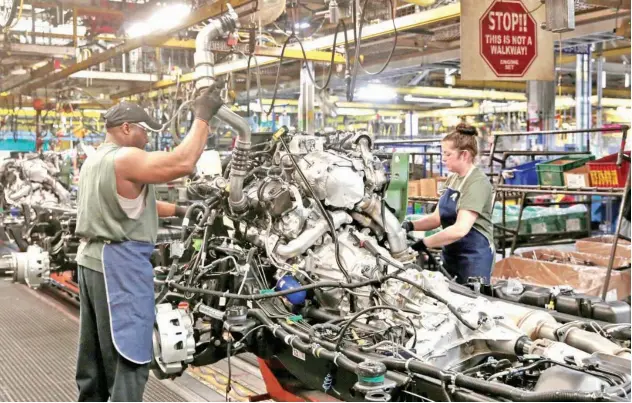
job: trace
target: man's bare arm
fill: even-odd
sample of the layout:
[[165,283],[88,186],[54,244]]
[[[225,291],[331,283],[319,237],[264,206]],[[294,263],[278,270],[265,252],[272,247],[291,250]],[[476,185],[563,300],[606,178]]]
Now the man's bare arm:
[[152,184],[169,182],[192,173],[196,163],[204,150],[208,136],[208,124],[201,120],[196,119],[185,139],[171,152],[160,151],[150,152],[131,147],[127,147],[118,152],[115,161],[115,169],[120,178],[139,184]]
[[212,88],[206,90],[196,98],[194,105],[195,120],[189,132],[183,141],[171,152],[148,152],[134,148],[124,148],[116,154],[115,167],[118,178],[138,184],[151,184],[168,182],[192,173],[198,160],[203,152],[208,138],[208,123],[221,107],[223,103],[219,95],[219,90]]

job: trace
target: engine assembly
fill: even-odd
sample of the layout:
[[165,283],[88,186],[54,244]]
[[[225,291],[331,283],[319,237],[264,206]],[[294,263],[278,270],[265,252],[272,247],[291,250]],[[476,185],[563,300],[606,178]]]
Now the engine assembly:
[[326,135],[289,134],[282,129],[264,143],[252,145],[247,127],[242,130],[232,157],[224,163],[224,176],[195,178],[187,190],[197,201],[189,206],[179,241],[171,243],[169,263],[154,268],[157,297],[153,371],[159,378],[179,377],[188,366],[208,365],[238,352],[250,352],[309,389],[321,390],[340,400],[395,401],[443,400],[584,401],[621,400],[630,394],[630,351],[608,333],[595,331],[583,322],[559,323],[544,310],[482,296],[449,281],[441,273],[422,269],[397,220],[383,200],[389,180],[381,162],[373,155],[371,138],[361,131]]
[[71,199],[71,194],[59,181],[57,177],[60,172],[61,157],[59,153],[50,152],[43,154],[28,154],[20,158],[10,158],[3,160],[0,164],[0,182],[4,196],[2,202],[3,207],[20,206],[24,204],[33,205],[38,205],[42,207],[70,207]]

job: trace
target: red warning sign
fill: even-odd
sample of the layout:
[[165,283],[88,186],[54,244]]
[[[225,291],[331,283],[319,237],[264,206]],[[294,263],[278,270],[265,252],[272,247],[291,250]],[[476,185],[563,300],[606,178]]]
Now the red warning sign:
[[537,28],[536,23],[521,0],[495,0],[479,20],[480,30],[480,53],[482,57],[498,77],[523,77],[537,56]]

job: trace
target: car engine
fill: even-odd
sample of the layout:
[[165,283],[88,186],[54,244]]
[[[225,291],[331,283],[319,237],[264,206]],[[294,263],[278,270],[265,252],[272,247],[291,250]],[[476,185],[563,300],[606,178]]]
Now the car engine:
[[558,323],[547,311],[482,296],[449,281],[440,272],[425,270],[383,197],[390,180],[381,163],[372,153],[372,139],[364,132],[342,132],[325,136],[294,133],[281,129],[264,143],[251,145],[249,131],[227,112],[217,114],[241,128],[233,155],[224,162],[224,176],[194,178],[187,189],[192,202],[184,219],[180,240],[169,245],[169,264],[155,267],[156,305],[153,372],[160,378],[178,377],[190,366],[207,365],[237,353],[250,352],[307,388],[320,390],[340,400],[397,401],[442,400],[587,401],[624,399],[630,392],[630,351],[582,322]]
[[71,194],[57,178],[60,171],[61,157],[58,153],[50,152],[42,155],[34,154],[28,154],[19,158],[8,158],[0,162],[0,184],[2,185],[3,195],[2,206],[6,207],[27,205],[37,205],[43,207],[57,207],[64,206],[69,207],[71,200]]

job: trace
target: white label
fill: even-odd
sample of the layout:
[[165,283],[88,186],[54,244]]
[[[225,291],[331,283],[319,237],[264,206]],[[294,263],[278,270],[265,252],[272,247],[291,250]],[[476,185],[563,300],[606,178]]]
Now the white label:
[[219,304],[221,306],[225,306],[227,301],[225,297],[220,297]]
[[580,231],[581,229],[581,222],[579,218],[576,218],[572,219],[568,219],[566,222],[566,231]]
[[300,351],[295,348],[293,348],[292,352],[293,356],[304,361],[305,361],[305,353],[304,353]]
[[540,233],[545,233],[547,232],[547,228],[546,223],[534,223],[536,224],[531,224],[531,232],[539,234]]
[[580,187],[587,187],[586,180],[586,175],[582,174],[568,174],[567,172],[566,176],[567,186],[575,188],[575,187],[579,188]]

